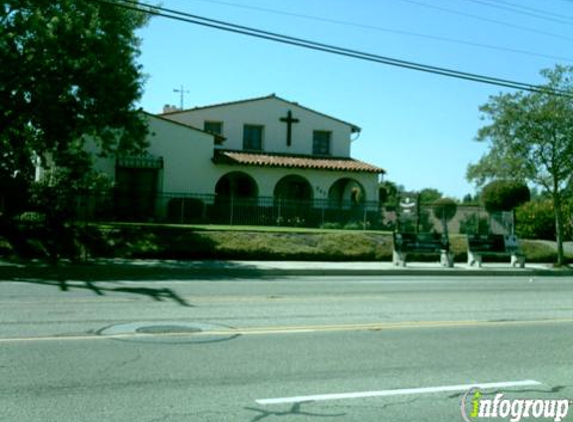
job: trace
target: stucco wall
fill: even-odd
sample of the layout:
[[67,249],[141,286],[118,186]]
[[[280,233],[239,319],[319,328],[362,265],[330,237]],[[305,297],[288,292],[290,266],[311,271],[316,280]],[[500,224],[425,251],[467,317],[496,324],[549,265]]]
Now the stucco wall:
[[[331,155],[339,157],[350,157],[351,126],[274,97],[264,99],[212,107],[165,115],[166,118],[184,123],[202,129],[205,121],[218,121],[223,122],[223,136],[227,138],[222,147],[226,149],[241,150],[243,146],[243,128],[245,124],[264,125],[263,146],[263,152],[271,152],[309,155],[313,153],[313,130],[331,131]],[[298,123],[292,123],[292,145],[287,147],[287,124],[279,119],[286,117],[290,109],[293,118],[299,119]]]
[[[170,192],[204,194],[212,194],[214,186],[220,174],[211,159],[214,151],[214,137],[206,133],[163,119],[148,115],[149,134],[147,139],[149,144],[148,151],[149,155],[163,158],[163,169],[160,173],[160,181],[159,192]],[[94,162],[94,168],[107,174],[115,179],[115,157],[96,158]],[[96,148],[92,145],[87,149],[95,152]]]
[[[331,187],[340,179],[353,179],[363,190],[364,196],[361,200],[370,201],[377,201],[379,176],[376,174],[290,168],[279,168],[236,165],[214,164],[212,160],[214,149],[214,136],[158,117],[149,115],[148,153],[152,156],[162,157],[164,166],[160,173],[158,192],[169,194],[202,194],[215,195],[217,182],[228,173],[237,172],[246,173],[254,179],[257,185],[258,197],[273,197],[277,183],[285,177],[294,175],[302,177],[308,181],[311,187],[313,199],[328,199]],[[95,168],[115,178],[115,157],[95,159]],[[356,184],[350,183],[344,187],[343,200],[350,200],[350,191]]]
[[151,155],[163,157],[164,167],[162,177],[163,181],[161,191],[166,192],[182,192],[202,194],[208,194],[213,193],[211,186],[218,180],[218,172],[212,161],[214,146],[214,139],[212,135],[198,131],[157,118],[150,118],[150,135],[149,140],[150,146],[148,150]]

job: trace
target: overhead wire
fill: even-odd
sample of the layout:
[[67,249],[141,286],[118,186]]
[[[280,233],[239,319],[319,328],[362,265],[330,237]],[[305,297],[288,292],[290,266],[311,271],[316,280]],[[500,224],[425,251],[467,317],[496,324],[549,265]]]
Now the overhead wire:
[[518,25],[503,21],[485,17],[452,9],[437,5],[424,3],[416,0],[393,0],[415,5],[421,7],[436,10],[447,13],[487,22],[520,30],[528,32],[569,41],[573,41],[573,37],[570,37],[550,32],[540,30],[525,26]]
[[505,4],[517,8],[524,10],[526,10],[540,14],[551,16],[558,18],[566,19],[572,21],[573,21],[573,16],[567,16],[560,14],[547,11],[540,9],[530,7],[511,2],[504,0],[497,0],[497,3]]
[[387,57],[379,55],[317,42],[300,38],[275,33],[254,28],[192,14],[172,9],[157,6],[134,0],[92,0],[92,1],[152,15],[220,30],[249,36],[304,48],[372,62],[394,66],[444,76],[465,80],[533,92],[545,93],[569,97],[571,94],[565,91],[516,81],[439,67]]
[[569,62],[573,62],[573,58],[552,55],[524,50],[470,41],[419,33],[401,30],[386,28],[380,26],[340,20],[305,14],[289,12],[255,6],[234,3],[226,1],[216,0],[192,0],[207,3],[221,5],[247,10],[251,10],[283,16],[287,16],[331,24],[351,27],[364,29],[425,39],[482,48],[496,51],[500,51],[529,56]]
[[[573,22],[570,20],[564,20],[562,16],[556,15],[559,17],[549,16],[544,16],[540,14],[538,9],[527,8],[507,2],[501,1],[493,3],[487,1],[481,0],[464,0],[464,1],[489,7],[507,11],[535,18],[558,23],[566,25],[571,25]],[[508,6],[502,5],[504,4]]]

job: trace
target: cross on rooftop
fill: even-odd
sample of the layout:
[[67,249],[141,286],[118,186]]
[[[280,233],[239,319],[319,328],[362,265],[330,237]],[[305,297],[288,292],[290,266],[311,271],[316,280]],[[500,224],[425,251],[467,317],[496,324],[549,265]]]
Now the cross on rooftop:
[[287,113],[287,117],[284,117],[280,118],[280,121],[287,123],[287,146],[291,146],[292,136],[292,124],[294,123],[298,123],[300,119],[294,118],[293,118],[291,109]]

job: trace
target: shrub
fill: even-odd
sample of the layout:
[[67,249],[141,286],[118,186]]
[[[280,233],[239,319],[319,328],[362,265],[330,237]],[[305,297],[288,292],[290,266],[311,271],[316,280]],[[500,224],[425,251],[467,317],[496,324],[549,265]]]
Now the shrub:
[[[520,237],[532,239],[536,239],[555,240],[556,236],[556,231],[554,207],[551,200],[539,200],[529,202],[516,209],[517,233]],[[570,221],[565,221],[564,228],[564,239],[571,239],[573,228]],[[565,206],[564,215],[570,214],[570,207]]]
[[460,222],[460,226],[459,230],[460,234],[474,234],[485,235],[490,232],[490,224],[489,219],[478,214],[469,214],[464,217]]
[[334,222],[328,222],[321,225],[321,227],[322,229],[337,230],[342,228],[342,226],[340,223]]
[[204,213],[205,204],[201,200],[194,198],[186,198],[173,198],[169,200],[167,207],[167,216],[169,221],[174,222],[180,222],[180,223],[196,221],[201,219]]
[[19,215],[19,221],[25,223],[37,223],[44,222],[45,220],[45,214],[43,213],[29,211],[23,213]]
[[433,213],[436,218],[441,221],[449,221],[456,215],[457,209],[457,205],[455,201],[449,198],[440,198],[434,202],[433,207]]
[[490,212],[511,211],[518,206],[530,201],[530,192],[528,187],[524,183],[510,180],[497,180],[490,183],[484,187],[481,195],[481,199],[487,211]]
[[343,228],[346,230],[361,230],[364,228],[364,224],[360,222],[354,221],[352,221],[345,224]]

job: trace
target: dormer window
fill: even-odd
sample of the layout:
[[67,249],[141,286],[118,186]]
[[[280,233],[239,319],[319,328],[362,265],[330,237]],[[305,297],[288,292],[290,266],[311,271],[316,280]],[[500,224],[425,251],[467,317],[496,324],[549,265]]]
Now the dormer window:
[[264,126],[258,125],[253,125],[245,124],[243,134],[243,150],[262,151],[263,141],[263,136]]
[[223,135],[223,122],[217,121],[205,121],[204,124],[204,131],[207,132],[218,135]]
[[313,131],[313,155],[330,155],[331,153],[330,143],[331,143],[331,131]]

